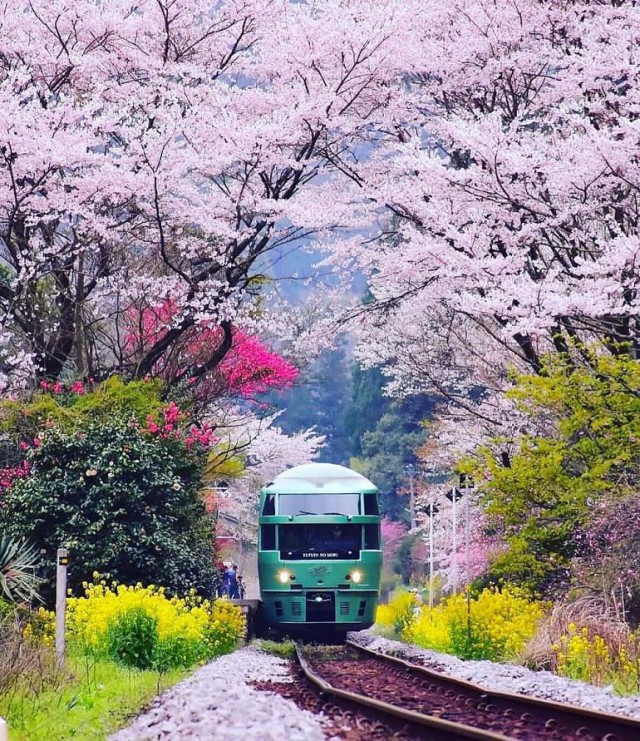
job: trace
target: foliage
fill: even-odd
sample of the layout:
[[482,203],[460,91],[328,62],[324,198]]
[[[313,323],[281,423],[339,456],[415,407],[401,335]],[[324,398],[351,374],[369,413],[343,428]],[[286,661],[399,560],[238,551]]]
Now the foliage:
[[384,377],[380,368],[364,369],[356,362],[352,374],[352,395],[349,407],[349,413],[345,415],[345,429],[350,438],[350,449],[356,458],[362,455],[362,440],[365,433],[374,429],[383,415],[388,412],[392,402],[390,397],[383,395]]
[[37,596],[37,592],[40,582],[36,575],[36,570],[38,559],[38,554],[36,548],[23,542],[10,540],[6,535],[0,533],[0,599],[7,599],[13,601],[29,602]]
[[640,623],[640,496],[637,492],[623,497],[615,491],[608,495],[594,508],[587,527],[583,546],[573,568],[576,583],[593,586],[598,585],[620,619],[637,627]]
[[485,449],[479,469],[486,478],[483,487],[485,508],[493,523],[507,538],[509,550],[497,557],[490,574],[498,581],[514,581],[539,590],[550,583],[567,580],[572,558],[584,552],[589,522],[602,507],[613,509],[640,486],[640,454],[637,442],[640,437],[640,363],[624,354],[614,356],[591,349],[581,363],[578,355],[551,356],[544,361],[543,374],[518,376],[512,394],[522,411],[526,411],[535,433],[522,436],[506,467]]
[[319,357],[305,367],[294,385],[289,389],[270,394],[266,399],[275,407],[283,410],[278,419],[278,423],[286,434],[295,434],[311,426],[317,434],[325,436],[326,442],[322,452],[322,461],[348,466],[350,454],[349,440],[345,428],[349,415],[345,413],[345,407],[348,402],[350,393],[350,383],[345,339],[336,340],[337,347],[321,352]]
[[57,684],[61,679],[57,664],[57,658],[52,650],[54,630],[50,614],[46,613],[41,609],[33,613],[27,607],[0,600],[0,702],[3,697],[9,696],[20,686],[28,686],[35,692]]
[[[127,724],[131,717],[139,712],[160,693],[185,677],[185,670],[178,669],[163,673],[130,669],[110,661],[71,655],[67,662],[67,673],[55,672],[55,683],[39,681],[39,677],[24,678],[24,682],[8,692],[0,692],[0,715],[7,720],[12,741],[49,741],[53,739],[81,738],[87,741],[103,741],[106,736]],[[51,661],[55,668],[55,655]]]
[[395,587],[402,568],[398,558],[398,554],[403,540],[407,534],[407,528],[405,524],[383,517],[381,524],[381,535],[383,555],[383,561],[381,581],[381,597],[383,601],[387,599],[389,594]]
[[31,446],[38,435],[48,425],[67,431],[71,431],[89,421],[106,423],[115,416],[128,416],[142,424],[149,415],[157,416],[166,405],[162,398],[163,386],[162,381],[150,379],[128,382],[117,376],[112,376],[100,384],[76,382],[70,384],[41,382],[39,389],[33,393],[29,399],[3,399],[0,403],[0,431],[17,447]]
[[410,592],[401,592],[389,604],[380,604],[377,609],[376,618],[376,625],[380,626],[387,631],[391,631],[397,636],[403,635],[405,631],[409,629],[415,618],[416,600],[414,594]]
[[192,593],[185,599],[169,598],[162,588],[98,584],[86,585],[85,597],[68,599],[67,644],[67,670],[60,671],[53,646],[54,615],[43,608],[32,614],[0,602],[0,614],[7,612],[6,619],[0,619],[0,714],[8,720],[13,738],[44,741],[51,738],[70,738],[103,739],[108,732],[115,730],[158,693],[184,676],[184,668],[234,649],[245,630],[245,620],[240,608],[228,602],[209,602]]
[[553,608],[539,623],[535,634],[527,643],[520,655],[521,661],[531,668],[550,670],[560,674],[596,684],[613,686],[618,693],[625,694],[638,692],[640,654],[638,650],[638,631],[632,629],[615,606],[601,596],[590,595],[556,603]]
[[629,632],[618,644],[610,644],[603,636],[587,627],[579,627],[571,622],[567,631],[553,647],[555,654],[555,671],[560,675],[602,686],[611,685],[621,694],[637,694],[640,688],[640,634]]
[[[388,136],[357,170],[373,211],[385,202],[390,212],[384,228],[358,246],[354,259],[368,273],[373,299],[367,316],[358,311],[361,359],[385,367],[398,393],[439,392],[466,407],[478,387],[502,394],[507,366],[513,361],[539,371],[541,354],[550,350],[563,351],[572,338],[637,342],[640,275],[638,268],[637,207],[638,162],[628,160],[636,148],[635,129],[640,73],[636,61],[638,10],[634,2],[537,2],[499,3],[486,0],[467,0],[464,4],[417,1],[411,5],[419,37],[407,35],[406,112],[397,134]],[[498,402],[483,418],[497,428],[505,424]]]
[[258,646],[264,651],[284,659],[292,659],[295,655],[295,645],[294,641],[290,640],[275,641],[266,639],[259,639],[257,642]]
[[85,584],[85,596],[70,599],[68,605],[69,614],[68,627],[70,642],[82,652],[92,656],[112,659],[124,665],[142,669],[155,668],[163,671],[175,667],[189,667],[196,663],[233,650],[245,631],[245,619],[240,608],[224,600],[211,601],[198,597],[193,590],[185,598],[169,597],[163,588],[113,584],[109,586],[104,582]]
[[397,572],[401,577],[403,585],[407,585],[423,576],[423,567],[425,560],[424,545],[421,533],[415,532],[406,536],[400,543],[396,555],[396,566]]
[[106,640],[106,653],[109,658],[120,663],[125,666],[140,669],[155,668],[155,651],[158,641],[158,620],[141,607],[131,607],[116,616],[107,623]]
[[[375,420],[374,427],[362,431],[355,446],[362,451],[361,456],[352,458],[350,465],[374,482],[381,492],[381,506],[382,512],[393,519],[403,519],[408,521],[408,491],[406,465],[415,463],[414,450],[423,439],[422,426],[424,419],[429,416],[433,408],[433,398],[422,395],[410,400],[394,400],[383,405],[386,411],[378,417],[373,416]],[[372,419],[371,409],[365,409],[361,404],[370,403],[369,394],[362,396],[356,387],[354,398],[348,412],[348,417]],[[382,400],[383,394],[382,387],[378,387],[377,392]]]
[[[56,550],[64,543],[70,551],[69,584],[75,589],[93,572],[109,573],[112,577],[126,582],[162,580],[170,590],[181,593],[194,586],[200,593],[209,593],[213,585],[212,531],[200,497],[201,474],[213,437],[209,427],[194,424],[173,402],[159,403],[160,384],[139,382],[130,387],[112,379],[89,393],[62,400],[53,394],[39,394],[23,408],[24,416],[38,418],[37,436],[22,446],[30,474],[13,480],[1,499],[0,522],[7,534],[15,538],[29,538],[45,555],[42,576],[51,583]],[[52,418],[41,419],[41,405],[52,412]]]
[[[335,203],[335,193],[349,188],[352,150],[376,138],[374,122],[383,119],[401,67],[394,51],[408,22],[407,13],[362,11],[359,5],[290,3],[182,0],[178,5],[142,0],[134,5],[75,0],[36,7],[27,0],[19,0],[2,22],[0,91],[2,126],[0,143],[0,240],[5,247],[1,305],[3,373],[17,383],[34,374],[53,380],[70,370],[81,377],[89,370],[101,378],[115,372],[141,379],[172,357],[191,334],[202,326],[218,328],[224,339],[204,361],[192,363],[186,376],[199,377],[217,367],[231,346],[232,326],[284,325],[277,311],[264,312],[265,275],[278,248],[289,250],[359,218]],[[131,311],[138,318],[170,296],[180,307],[167,332],[136,353],[128,349]]]
[[533,634],[547,607],[544,603],[532,600],[523,592],[514,587],[501,590],[485,589],[475,597],[468,600],[464,595],[451,596],[432,609],[424,606],[415,613],[412,595],[402,594],[378,616],[377,620],[384,625],[392,624],[396,634],[406,640],[420,646],[454,654],[465,659],[503,660],[515,657]]

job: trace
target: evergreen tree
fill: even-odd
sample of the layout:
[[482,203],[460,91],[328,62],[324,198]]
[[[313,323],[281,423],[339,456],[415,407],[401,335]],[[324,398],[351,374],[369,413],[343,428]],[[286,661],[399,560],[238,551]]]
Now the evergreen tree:
[[323,352],[317,360],[302,372],[298,383],[290,389],[269,399],[276,407],[284,410],[277,422],[286,434],[295,434],[314,426],[317,434],[325,436],[326,442],[320,453],[320,460],[341,465],[347,465],[351,456],[351,442],[345,426],[345,411],[351,397],[351,380],[349,376],[348,344],[346,339],[342,339],[336,348]]
[[353,374],[353,393],[350,405],[345,416],[345,424],[350,440],[350,445],[353,455],[351,465],[373,481],[380,488],[382,512],[392,519],[407,519],[408,500],[400,495],[407,479],[406,466],[415,463],[414,451],[424,439],[421,423],[430,416],[434,405],[434,397],[421,395],[405,399],[392,399],[384,394],[384,376],[381,368],[363,369],[356,365]]

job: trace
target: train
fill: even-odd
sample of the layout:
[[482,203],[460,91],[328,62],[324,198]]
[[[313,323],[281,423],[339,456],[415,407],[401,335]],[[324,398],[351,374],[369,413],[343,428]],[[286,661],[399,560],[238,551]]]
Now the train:
[[343,636],[347,631],[366,629],[374,623],[379,594],[382,563],[379,493],[374,484],[362,475],[346,467],[327,463],[310,463],[291,468],[283,472],[261,490],[259,503],[258,570],[260,593],[260,625],[263,633],[273,632],[283,635]]

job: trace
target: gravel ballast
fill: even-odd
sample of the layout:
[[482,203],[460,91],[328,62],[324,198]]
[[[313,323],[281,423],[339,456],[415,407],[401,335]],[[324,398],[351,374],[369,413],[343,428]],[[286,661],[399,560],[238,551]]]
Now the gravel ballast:
[[213,741],[225,741],[235,739],[262,741],[320,741],[326,737],[321,725],[322,717],[299,709],[294,703],[276,694],[258,691],[247,683],[254,681],[290,682],[291,678],[286,661],[266,653],[253,646],[248,646],[211,662],[155,700],[147,712],[138,717],[131,725],[111,736],[109,741],[142,741],[162,739],[205,739]]
[[[273,693],[256,690],[250,682],[288,683],[292,681],[287,662],[263,651],[255,644],[217,659],[198,670],[189,678],[166,692],[129,726],[110,737],[110,741],[136,741],[178,739],[265,741],[316,741],[326,738],[337,739],[327,731],[328,718],[299,709],[293,702]],[[464,661],[454,657],[385,638],[365,631],[349,634],[349,638],[370,648],[412,659],[438,671],[481,685],[495,691],[515,692],[545,699],[577,705],[640,719],[640,696],[625,698],[618,697],[608,688],[599,688],[585,683],[556,676],[546,671],[532,671],[518,665],[493,663],[488,661]]]
[[612,688],[601,688],[580,681],[564,678],[547,671],[533,671],[521,666],[483,661],[461,660],[456,657],[377,636],[367,631],[348,634],[351,640],[374,650],[397,655],[408,660],[417,659],[428,668],[483,686],[491,690],[515,693],[579,706],[640,719],[640,696],[620,697],[614,694]]

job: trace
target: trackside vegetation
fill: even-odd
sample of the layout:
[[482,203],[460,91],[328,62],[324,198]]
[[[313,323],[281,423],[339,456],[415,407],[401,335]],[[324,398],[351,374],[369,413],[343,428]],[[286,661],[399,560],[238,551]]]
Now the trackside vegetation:
[[402,593],[389,604],[378,607],[378,626],[407,641],[423,647],[454,654],[464,659],[485,659],[500,661],[516,658],[528,641],[534,634],[538,623],[549,606],[539,601],[530,599],[519,588],[506,588],[500,591],[493,589],[485,589],[467,602],[466,595],[451,596],[430,610],[426,605],[418,609],[414,594],[409,592]]
[[426,648],[455,655],[464,659],[481,659],[522,663],[534,669],[547,669],[563,676],[613,688],[621,695],[640,693],[640,630],[632,630],[628,624],[613,620],[604,620],[598,605],[588,601],[573,603],[570,609],[560,604],[552,607],[550,603],[529,598],[518,587],[506,587],[501,590],[487,588],[467,601],[465,594],[445,599],[432,609],[417,605],[414,592],[401,592],[388,604],[378,606],[376,629],[379,633]]
[[[432,609],[416,604],[414,592],[401,593],[378,611],[378,628],[413,643],[467,658],[520,661],[532,667],[550,669],[562,675],[616,688],[621,693],[640,692],[640,561],[640,365],[625,344],[607,348],[575,344],[568,352],[544,357],[539,374],[514,374],[508,397],[514,402],[518,425],[510,437],[496,437],[459,462],[459,471],[472,474],[476,484],[476,520],[492,540],[493,552],[487,551],[484,567],[469,586],[469,596],[444,596]],[[476,546],[483,541],[476,535]]]
[[[122,725],[154,696],[209,659],[234,650],[245,633],[245,619],[240,608],[226,601],[209,599],[215,590],[215,537],[200,494],[203,472],[216,441],[210,428],[193,417],[188,399],[175,394],[169,397],[163,382],[150,379],[129,383],[114,377],[102,383],[44,384],[27,399],[0,402],[0,446],[9,465],[0,472],[0,601],[0,715],[7,719],[12,740],[66,738],[101,739]],[[52,604],[56,547],[66,545],[70,556],[65,666],[59,668],[54,645],[54,614],[48,608]]]
[[0,681],[0,714],[7,719],[14,739],[86,738],[101,739],[120,726],[154,696],[186,675],[191,668],[234,649],[245,633],[245,620],[240,608],[224,600],[210,601],[199,597],[193,592],[183,598],[169,597],[161,587],[128,586],[98,582],[85,585],[85,596],[70,599],[67,632],[69,659],[63,671],[57,665],[53,646],[54,614],[42,608],[30,613],[4,602],[0,636],[3,653]]

